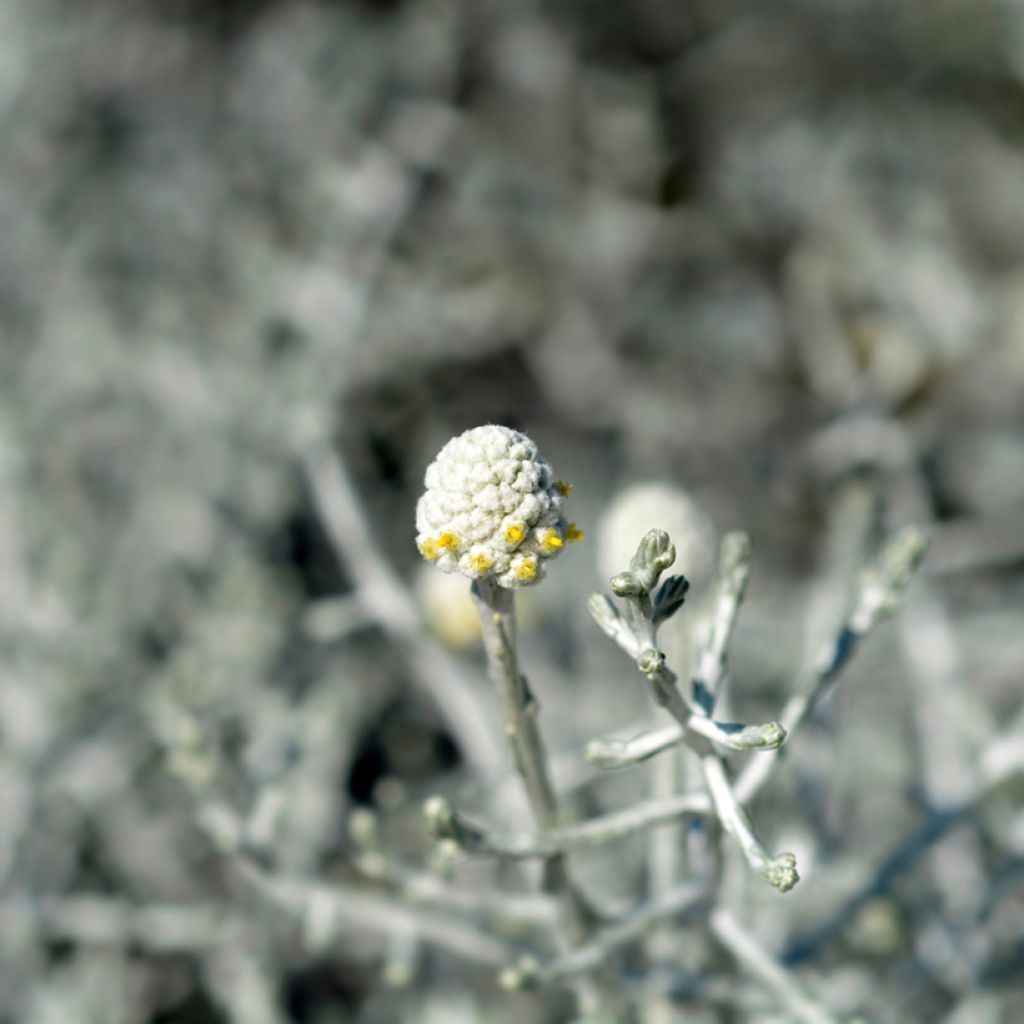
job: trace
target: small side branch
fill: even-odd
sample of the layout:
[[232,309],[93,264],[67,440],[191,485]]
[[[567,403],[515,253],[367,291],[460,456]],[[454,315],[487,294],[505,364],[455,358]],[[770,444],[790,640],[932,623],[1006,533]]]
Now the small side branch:
[[212,903],[193,905],[156,904],[137,906],[114,898],[85,895],[61,895],[30,900],[11,900],[0,904],[0,930],[31,930],[51,939],[82,945],[137,947],[160,953],[205,953],[212,949],[243,945],[250,923],[227,906]]
[[699,734],[723,749],[735,752],[763,751],[776,749],[785,741],[786,733],[780,723],[772,722],[753,725],[719,722],[698,716],[690,716],[686,730],[677,723],[627,739],[600,737],[589,742],[584,753],[585,758],[595,766],[606,769],[614,769],[640,763],[685,742],[690,731]]
[[825,946],[832,937],[846,927],[866,902],[887,892],[898,878],[917,867],[920,861],[954,828],[967,819],[990,794],[1016,775],[1024,773],[1024,714],[1001,734],[993,738],[973,773],[972,788],[960,801],[933,811],[923,820],[915,825],[876,868],[871,869],[840,905],[816,926],[792,941],[785,954],[786,963],[794,963],[806,959]]
[[310,939],[318,944],[327,944],[337,939],[346,928],[358,927],[386,936],[415,934],[426,941],[472,962],[492,966],[507,964],[512,957],[521,954],[522,947],[505,941],[471,921],[430,906],[426,898],[418,904],[407,898],[372,893],[357,888],[280,875],[267,869],[258,857],[244,842],[244,824],[236,813],[223,803],[207,799],[200,803],[198,821],[212,842],[263,898],[297,919]]
[[834,1024],[834,1019],[807,996],[802,990],[794,977],[773,958],[727,910],[719,908],[712,912],[709,921],[712,933],[725,949],[735,958],[737,962],[775,994],[781,1004],[794,1020],[806,1024]]
[[[782,725],[790,734],[802,725],[828,686],[837,679],[866,635],[879,623],[896,610],[925,553],[928,541],[928,533],[919,527],[907,527],[891,538],[874,562],[868,565],[861,575],[853,608],[834,638],[799,682],[780,715]],[[769,779],[780,756],[775,752],[748,764],[737,780],[735,790],[741,804],[749,802]]]
[[750,725],[739,723],[724,723],[694,715],[689,722],[690,729],[710,740],[717,746],[733,752],[768,751],[778,749],[786,738],[787,733],[780,723],[772,722]]
[[532,834],[514,835],[498,835],[461,814],[440,797],[430,798],[424,808],[428,828],[437,839],[455,842],[466,853],[520,860],[544,858],[610,842],[656,826],[675,823],[686,817],[707,815],[711,810],[711,803],[705,793],[691,792],[667,798],[646,801],[626,810],[599,816],[578,824],[558,827]]
[[549,933],[557,924],[558,906],[554,899],[544,894],[522,893],[506,893],[491,889],[468,889],[453,885],[434,872],[410,868],[378,831],[376,815],[372,811],[361,809],[349,815],[349,836],[357,851],[352,864],[368,880],[385,887],[388,894],[420,906],[430,906],[439,910],[464,914],[504,935],[518,934],[525,929],[541,928]]
[[635,659],[639,654],[638,642],[633,632],[607,596],[596,592],[587,599],[587,608],[595,622],[609,638],[619,646],[631,659]]
[[503,764],[490,739],[493,723],[473,683],[458,664],[438,645],[430,642],[410,595],[377,545],[343,461],[324,444],[309,451],[303,459],[303,467],[314,502],[327,535],[338,554],[348,566],[356,583],[358,604],[346,610],[360,610],[378,624],[403,653],[412,677],[445,719],[466,756],[489,778],[500,774]]
[[750,538],[747,534],[737,531],[728,534],[723,538],[720,553],[718,590],[706,640],[701,652],[692,686],[693,702],[711,716],[726,671],[726,657],[739,609],[745,594],[752,559]]
[[306,932],[322,943],[336,940],[345,929],[362,928],[387,935],[411,933],[468,961],[492,967],[501,967],[520,954],[515,946],[468,922],[435,911],[371,894],[366,891],[332,886],[310,881],[270,875],[249,860],[238,860],[238,865],[247,879],[267,900],[298,920]]
[[[213,791],[220,767],[215,754],[206,749],[201,727],[187,711],[169,705],[156,737],[168,754],[169,767],[189,790],[195,801],[196,823],[217,851],[266,900],[296,918],[313,944],[329,944],[354,927],[385,936],[416,936],[472,962],[495,967],[504,966],[523,953],[524,945],[505,940],[464,915],[501,919],[503,908],[470,898],[451,899],[442,886],[417,885],[397,886],[397,893],[374,893],[352,886],[326,884],[307,879],[281,875],[268,868],[267,851],[252,846],[248,838],[251,831],[245,819]],[[203,941],[220,941],[223,936],[214,923],[202,916],[178,914],[172,922],[179,930],[184,922],[202,932],[212,926],[211,934],[199,934]],[[544,914],[531,915],[521,923],[545,926]],[[126,933],[125,919],[114,920],[118,934]],[[226,922],[226,937],[233,938],[236,923]],[[150,919],[148,936],[152,937],[154,921]],[[128,919],[128,925],[138,925],[138,920]],[[104,926],[110,928],[109,917]]]
[[640,763],[650,759],[662,752],[677,746],[685,741],[688,732],[676,723],[657,730],[645,732],[629,739],[620,739],[612,737],[599,737],[590,741],[585,748],[584,755],[587,761],[602,769],[616,769]]
[[642,938],[659,923],[704,910],[704,895],[700,886],[686,885],[673,890],[660,899],[642,905],[618,921],[606,926],[589,942],[548,963],[541,963],[534,957],[524,957],[501,973],[500,980],[507,989],[521,989],[538,987],[593,970],[629,944]]
[[727,777],[724,764],[718,755],[710,754],[701,759],[702,770],[713,802],[716,814],[723,828],[738,845],[751,868],[764,877],[767,881],[781,892],[787,892],[799,881],[795,856],[791,853],[783,853],[775,857],[770,854],[755,836],[748,816],[739,803]]

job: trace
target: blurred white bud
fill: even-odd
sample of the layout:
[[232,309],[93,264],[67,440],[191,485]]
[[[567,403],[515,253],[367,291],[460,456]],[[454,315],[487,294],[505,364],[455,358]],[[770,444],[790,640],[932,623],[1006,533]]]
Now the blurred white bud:
[[664,530],[676,548],[676,569],[698,586],[710,578],[715,556],[716,542],[714,529],[708,517],[683,490],[665,482],[648,482],[631,487],[617,495],[608,508],[598,527],[597,562],[602,577],[608,579],[622,572],[630,563],[640,542],[651,529]]
[[899,906],[894,901],[881,897],[875,897],[862,905],[847,932],[848,940],[857,951],[870,956],[889,957],[897,953],[906,939]]
[[446,646],[453,650],[462,650],[476,643],[481,634],[479,614],[473,602],[469,589],[461,575],[435,572],[431,566],[423,565],[415,578],[415,592],[426,622],[433,633]]

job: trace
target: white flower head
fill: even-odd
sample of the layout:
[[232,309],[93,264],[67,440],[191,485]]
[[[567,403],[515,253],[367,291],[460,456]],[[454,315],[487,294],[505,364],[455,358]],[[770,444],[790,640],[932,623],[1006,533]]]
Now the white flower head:
[[489,425],[471,429],[447,442],[425,473],[426,491],[419,500],[416,513],[417,545],[422,555],[447,573],[458,572],[473,579],[490,578],[504,588],[517,588],[537,582],[545,575],[546,562],[559,554],[567,542],[582,539],[582,532],[563,518],[563,504],[572,487],[556,479],[548,462],[539,455],[536,445],[526,436],[505,426]]

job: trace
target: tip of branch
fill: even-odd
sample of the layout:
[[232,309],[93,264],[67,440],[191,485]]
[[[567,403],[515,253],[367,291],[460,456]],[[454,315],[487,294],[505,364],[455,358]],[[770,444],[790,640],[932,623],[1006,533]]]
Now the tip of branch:
[[733,531],[728,533],[723,537],[720,548],[720,569],[723,575],[728,576],[741,569],[745,569],[752,560],[752,544],[750,536],[742,531]]
[[860,617],[868,624],[891,615],[897,608],[924,556],[930,540],[930,533],[925,527],[910,525],[901,529],[886,542],[876,560],[861,572],[859,602]]
[[501,970],[498,976],[498,984],[507,991],[520,991],[534,986],[537,982],[540,970],[540,966],[535,958],[528,956],[523,956],[513,964]]
[[764,869],[763,874],[770,884],[782,892],[787,892],[793,888],[799,880],[799,875],[796,868],[796,859],[794,854],[788,852],[779,855]]
[[619,765],[622,752],[625,745],[622,741],[606,738],[596,738],[589,741],[584,750],[584,757],[589,763],[602,768],[613,768]]
[[666,657],[665,653],[655,648],[646,648],[639,656],[637,660],[637,667],[640,672],[645,675],[653,675],[661,672],[665,668],[666,662]]
[[785,740],[787,735],[786,729],[779,722],[770,722],[762,725],[750,726],[745,729],[741,735],[745,749],[772,750],[779,748]]
[[423,803],[423,815],[428,829],[435,838],[450,838],[454,827],[454,810],[447,800],[440,796],[434,794]]

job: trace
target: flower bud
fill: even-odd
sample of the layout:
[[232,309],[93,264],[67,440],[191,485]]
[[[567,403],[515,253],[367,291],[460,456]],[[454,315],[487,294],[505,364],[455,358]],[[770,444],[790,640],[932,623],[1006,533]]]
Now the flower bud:
[[583,538],[582,531],[563,517],[563,505],[572,488],[565,481],[556,480],[549,464],[540,456],[534,443],[521,433],[502,426],[490,425],[471,429],[447,442],[425,473],[426,490],[417,505],[417,545],[423,557],[446,572],[458,572],[472,579],[490,579],[503,588],[518,588],[542,580],[548,560],[558,556],[567,544]]
[[664,669],[666,662],[666,656],[663,652],[654,648],[649,648],[642,652],[637,661],[637,666],[640,672],[645,675],[652,675],[657,673]]

